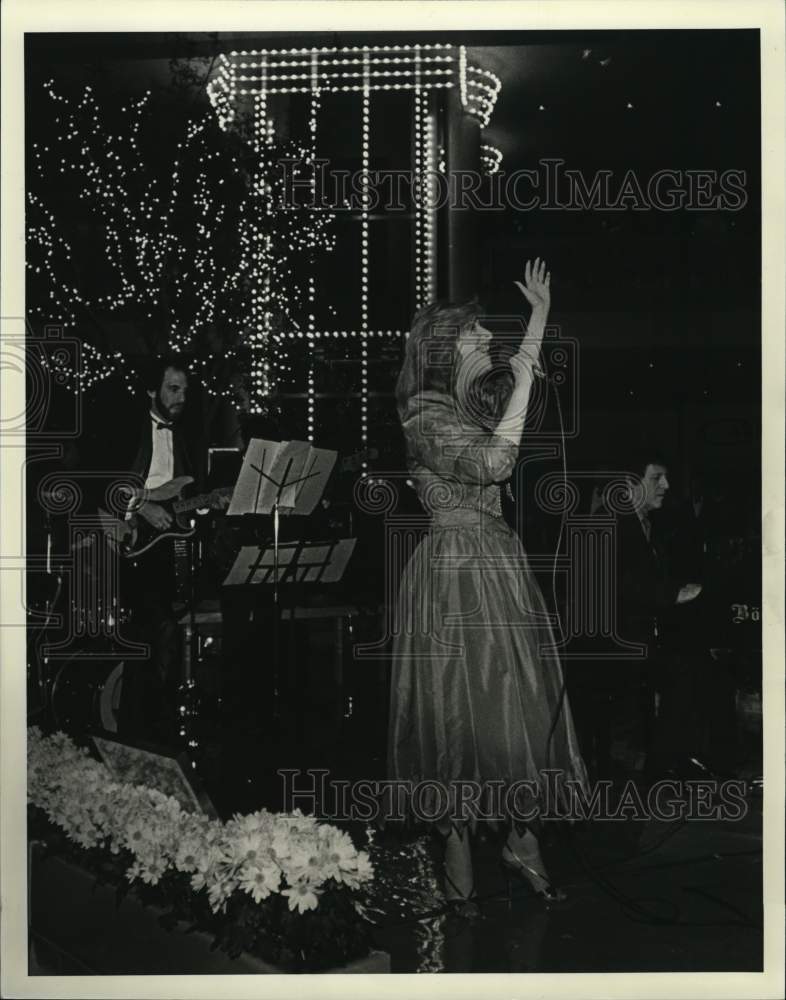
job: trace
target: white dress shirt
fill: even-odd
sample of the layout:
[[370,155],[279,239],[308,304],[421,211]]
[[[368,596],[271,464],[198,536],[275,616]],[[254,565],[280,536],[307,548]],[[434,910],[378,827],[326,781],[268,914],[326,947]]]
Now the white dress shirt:
[[174,479],[174,461],[172,428],[167,425],[151,411],[152,429],[152,453],[150,465],[145,484],[145,489],[152,490]]

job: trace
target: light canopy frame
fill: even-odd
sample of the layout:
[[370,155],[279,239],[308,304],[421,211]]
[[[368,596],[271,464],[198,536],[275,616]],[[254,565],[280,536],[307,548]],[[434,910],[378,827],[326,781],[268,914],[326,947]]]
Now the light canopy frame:
[[[220,55],[206,90],[221,128],[228,130],[249,98],[254,112],[255,144],[272,141],[273,125],[268,113],[270,95],[311,95],[309,130],[315,159],[320,95],[327,93],[358,93],[362,103],[360,146],[361,175],[365,178],[361,192],[360,229],[359,324],[352,330],[317,330],[311,315],[306,331],[283,331],[272,335],[274,345],[292,339],[358,338],[360,349],[361,449],[368,447],[368,339],[396,335],[400,332],[370,330],[369,303],[370,289],[369,186],[372,135],[371,94],[384,91],[409,91],[413,98],[413,179],[422,195],[414,199],[414,301],[418,309],[437,296],[437,241],[436,208],[426,192],[440,165],[437,115],[431,94],[457,87],[462,109],[486,128],[502,85],[494,74],[468,62],[466,47],[444,44],[401,45],[237,50]],[[251,342],[267,353],[272,338],[263,291],[257,291],[260,329]],[[257,399],[268,391],[269,363],[261,357],[252,361],[252,398]],[[306,392],[308,438],[314,440],[316,400],[313,362],[309,362]],[[308,281],[313,294],[314,277]],[[364,460],[362,474],[368,469]]]

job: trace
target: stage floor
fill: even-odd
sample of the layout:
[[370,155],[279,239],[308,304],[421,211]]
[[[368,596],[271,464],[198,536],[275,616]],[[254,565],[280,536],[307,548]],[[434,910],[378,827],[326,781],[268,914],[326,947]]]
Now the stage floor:
[[499,842],[479,843],[476,853],[478,894],[482,899],[483,919],[472,924],[455,917],[446,917],[438,928],[424,921],[380,930],[376,943],[391,954],[393,973],[420,972],[424,954],[446,973],[689,972],[754,971],[762,969],[762,872],[760,812],[754,803],[752,812],[741,822],[688,822],[684,824],[647,822],[636,845],[629,825],[599,821],[558,840],[547,852],[550,872],[568,894],[566,902],[549,907],[524,891],[509,904],[503,877],[497,866]]

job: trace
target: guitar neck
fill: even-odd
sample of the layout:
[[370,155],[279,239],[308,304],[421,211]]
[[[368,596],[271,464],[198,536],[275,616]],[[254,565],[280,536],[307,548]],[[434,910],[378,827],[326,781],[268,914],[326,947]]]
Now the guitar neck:
[[176,501],[173,504],[173,508],[176,513],[182,513],[202,507],[209,507],[215,503],[216,496],[229,491],[216,490],[209,493],[199,495],[195,497]]

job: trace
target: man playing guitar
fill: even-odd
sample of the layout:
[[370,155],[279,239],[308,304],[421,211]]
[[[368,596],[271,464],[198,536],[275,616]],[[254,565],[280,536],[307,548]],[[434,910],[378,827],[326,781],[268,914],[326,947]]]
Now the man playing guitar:
[[[138,560],[132,562],[126,575],[130,599],[141,640],[151,644],[150,660],[126,663],[119,717],[120,730],[166,740],[176,734],[175,711],[179,666],[177,625],[173,607],[175,593],[174,552],[172,542],[165,540]],[[143,480],[145,490],[152,490],[179,475],[195,473],[194,479],[202,479],[193,441],[187,439],[182,421],[186,405],[188,381],[184,363],[173,355],[153,360],[144,379],[150,409],[138,426],[137,447],[129,469]],[[159,531],[165,531],[172,524],[172,516],[164,507],[150,500],[142,500],[134,514]]]
[[[176,736],[176,698],[180,667],[177,624],[173,607],[175,596],[175,571],[174,548],[171,538],[164,537],[137,557],[121,560],[125,571],[121,585],[133,610],[138,640],[149,644],[151,652],[148,661],[129,661],[125,665],[119,720],[120,732],[166,742]],[[143,486],[139,497],[131,501],[126,520],[137,519],[159,533],[166,533],[173,525],[173,515],[164,505],[149,498],[149,493],[178,477],[190,476],[197,491],[204,480],[203,456],[206,449],[200,447],[198,431],[188,427],[185,418],[189,384],[185,363],[174,354],[151,359],[143,379],[148,405],[145,412],[124,426],[115,425],[109,453],[114,466],[133,472]]]

